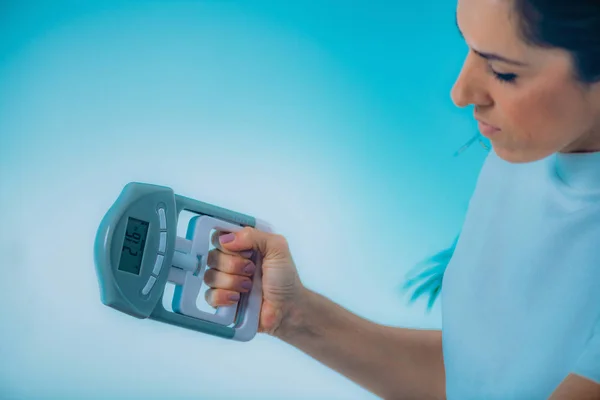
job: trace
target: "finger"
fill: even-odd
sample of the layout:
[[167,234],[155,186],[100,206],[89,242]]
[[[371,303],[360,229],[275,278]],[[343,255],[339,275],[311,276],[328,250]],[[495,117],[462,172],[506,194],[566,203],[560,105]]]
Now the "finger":
[[214,247],[225,253],[233,255],[234,254],[238,254],[242,257],[249,259],[253,256],[253,250],[249,249],[235,250],[229,249],[223,245],[221,238],[221,237],[225,236],[226,237],[223,241],[227,241],[229,236],[233,233],[222,231],[215,231],[211,237],[211,242]]
[[238,252],[250,250],[259,250],[264,256],[267,252],[268,248],[267,243],[272,234],[249,227],[244,227],[242,230],[235,232],[228,233],[224,232],[217,232],[213,237],[217,243],[218,247],[228,252]]
[[250,260],[234,255],[227,254],[217,249],[214,249],[209,252],[207,259],[207,266],[226,273],[239,275],[250,276],[253,274],[256,268],[255,264]]
[[203,281],[211,288],[222,289],[239,292],[248,292],[252,286],[252,282],[250,278],[245,276],[235,275],[222,272],[215,269],[207,269],[204,275]]
[[221,289],[208,289],[205,293],[205,299],[208,304],[214,307],[226,306],[235,304],[240,298],[240,294],[234,291],[227,290]]

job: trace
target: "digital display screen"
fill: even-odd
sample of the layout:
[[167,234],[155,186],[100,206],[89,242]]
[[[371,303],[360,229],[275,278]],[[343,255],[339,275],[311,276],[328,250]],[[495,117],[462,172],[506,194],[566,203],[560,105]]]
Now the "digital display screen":
[[118,268],[119,270],[139,275],[140,273],[143,254],[147,238],[149,223],[141,220],[129,217],[126,229],[125,236],[122,247],[120,260]]

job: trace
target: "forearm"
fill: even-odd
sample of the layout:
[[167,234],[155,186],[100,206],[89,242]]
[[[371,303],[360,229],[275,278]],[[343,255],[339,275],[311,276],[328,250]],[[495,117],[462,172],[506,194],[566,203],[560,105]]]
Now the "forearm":
[[322,296],[307,289],[275,336],[292,345],[368,390],[385,399],[422,399],[445,398],[445,376],[442,355],[441,331],[436,331],[398,328],[380,325],[359,317]]

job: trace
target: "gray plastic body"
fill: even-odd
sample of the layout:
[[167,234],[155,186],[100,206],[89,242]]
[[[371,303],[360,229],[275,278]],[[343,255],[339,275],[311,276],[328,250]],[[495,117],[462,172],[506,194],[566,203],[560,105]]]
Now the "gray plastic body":
[[[206,250],[208,246],[209,236],[196,236],[201,221],[205,229],[210,222],[216,230],[224,227],[233,232],[247,226],[272,232],[269,224],[249,216],[176,194],[171,188],[144,183],[134,182],[127,184],[103,218],[98,229],[94,246],[94,257],[102,304],[141,319],[147,318],[224,338],[245,341],[252,339],[257,332],[262,299],[261,258],[254,258],[257,268],[253,278],[252,292],[243,294],[232,318],[226,319],[226,323],[218,323],[219,319],[203,318],[202,314],[195,313],[191,316],[181,311],[182,299],[177,293],[182,293],[185,283],[201,279],[206,263]],[[178,216],[183,209],[199,215],[190,224],[186,238],[177,237]],[[164,288],[169,280],[176,285],[176,295],[173,301],[174,313],[163,307]],[[173,264],[182,259],[190,267],[186,271]]]

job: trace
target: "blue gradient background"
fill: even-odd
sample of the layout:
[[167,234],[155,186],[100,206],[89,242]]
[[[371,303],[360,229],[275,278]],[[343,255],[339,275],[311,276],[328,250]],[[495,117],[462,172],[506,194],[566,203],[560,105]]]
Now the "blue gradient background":
[[36,399],[237,399],[371,399],[372,395],[293,348],[262,334],[250,343],[237,343],[126,316],[101,305],[92,258],[93,239],[100,219],[127,181],[143,181],[167,185],[185,195],[266,219],[288,238],[304,283],[360,315],[380,323],[419,327],[440,327],[439,303],[427,314],[424,300],[409,306],[399,289],[405,273],[418,261],[451,244],[460,227],[485,152],[477,144],[456,159],[452,153],[476,133],[471,110],[454,108],[449,93],[467,50],[455,28],[453,2],[321,1],[99,1],[3,2],[0,9],[0,203],[2,207],[0,299],[2,303],[0,390],[3,398]]

